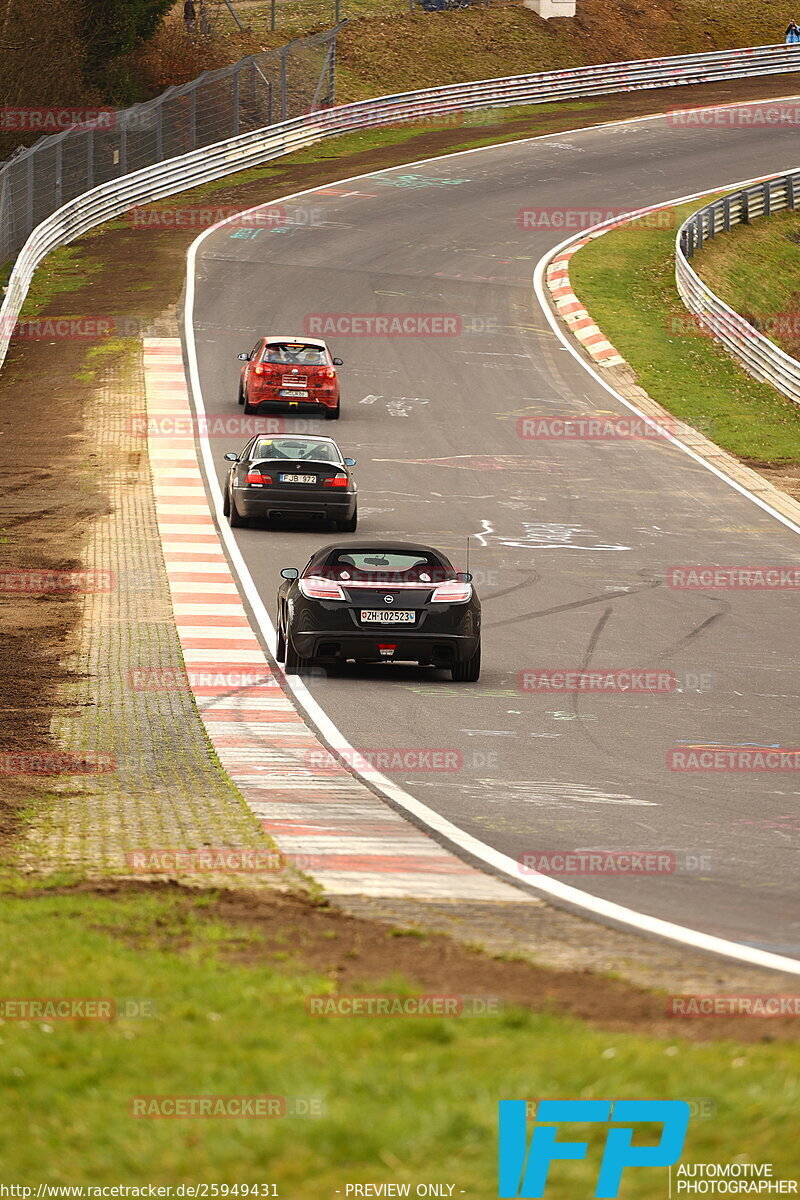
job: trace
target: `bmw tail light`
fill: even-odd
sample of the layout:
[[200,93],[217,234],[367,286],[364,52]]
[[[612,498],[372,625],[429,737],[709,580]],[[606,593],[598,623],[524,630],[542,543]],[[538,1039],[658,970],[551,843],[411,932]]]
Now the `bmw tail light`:
[[273,480],[272,476],[267,474],[263,474],[256,472],[249,472],[246,477],[246,483],[249,485],[253,484],[257,485],[268,484],[272,484]]
[[340,585],[334,581],[318,577],[311,576],[300,579],[299,584],[301,594],[310,599],[339,600],[346,600],[345,595]]
[[323,480],[323,487],[340,488],[346,488],[348,483],[347,475],[336,475]]
[[472,594],[471,584],[455,580],[449,580],[436,587],[431,597],[431,602],[454,603],[461,603],[469,601]]

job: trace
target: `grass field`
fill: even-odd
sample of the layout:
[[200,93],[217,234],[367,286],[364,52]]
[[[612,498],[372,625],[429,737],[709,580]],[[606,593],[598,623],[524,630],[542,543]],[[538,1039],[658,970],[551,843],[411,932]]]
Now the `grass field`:
[[693,260],[694,268],[715,292],[739,313],[745,316],[795,358],[800,354],[800,213],[790,211],[733,228],[730,233],[706,244]]
[[[105,1021],[5,1020],[0,1029],[3,1092],[0,1149],[5,1180],[71,1183],[180,1182],[276,1183],[281,1196],[317,1200],[349,1182],[449,1181],[481,1200],[495,1195],[496,1104],[499,1098],[582,1097],[651,1097],[702,1100],[705,1116],[691,1121],[685,1160],[716,1161],[738,1156],[775,1162],[776,1174],[790,1172],[800,1085],[800,1052],[789,1044],[697,1043],[604,1033],[571,1019],[517,1008],[486,1017],[347,1018],[307,1016],[306,996],[334,991],[334,982],[293,960],[292,943],[255,965],[236,965],[243,948],[254,951],[254,935],[208,918],[209,898],[149,895],[107,897],[73,894],[0,900],[0,921],[5,997],[107,997],[145,1014]],[[143,1119],[129,1115],[132,1096],[266,1095],[303,1099],[321,1115],[255,1119]],[[567,1200],[592,1194],[602,1134],[587,1128],[590,1161],[555,1168],[547,1196]],[[665,1172],[630,1172],[622,1194],[629,1200],[666,1195]],[[410,983],[389,974],[366,991],[411,995]]]
[[[698,428],[723,448],[747,461],[780,464],[800,460],[800,414],[796,405],[751,378],[711,339],[698,331],[680,301],[674,283],[674,228],[659,229],[642,226],[617,229],[589,243],[572,257],[569,270],[573,288],[605,334],[636,371],[641,386],[674,415]],[[675,209],[675,226],[700,206],[699,200]]]

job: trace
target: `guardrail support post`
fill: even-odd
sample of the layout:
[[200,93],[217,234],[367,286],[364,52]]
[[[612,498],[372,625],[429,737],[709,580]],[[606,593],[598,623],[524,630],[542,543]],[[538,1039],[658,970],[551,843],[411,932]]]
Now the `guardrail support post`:
[[29,152],[26,161],[26,237],[31,233],[34,227],[34,165],[33,154]]
[[741,223],[746,224],[750,224],[749,215],[750,206],[749,203],[749,194],[746,190],[741,193],[742,197],[741,214]]
[[729,196],[724,198],[723,206],[724,232],[730,232],[731,228],[731,201]]
[[763,215],[767,216],[771,215],[771,185],[770,181],[765,181],[763,185],[764,209]]
[[792,210],[796,208],[795,199],[794,176],[790,174],[787,178],[787,207]]
[[55,208],[61,207],[62,201],[62,175],[63,153],[63,144],[61,140],[56,143],[55,164]]
[[713,203],[709,209],[709,220],[707,234],[708,240],[713,240],[716,234],[715,223],[716,225],[716,207]]

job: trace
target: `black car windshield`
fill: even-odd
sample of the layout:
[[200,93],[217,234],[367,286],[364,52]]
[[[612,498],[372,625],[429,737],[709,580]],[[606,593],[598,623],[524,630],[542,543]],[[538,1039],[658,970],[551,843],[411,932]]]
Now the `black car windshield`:
[[419,553],[377,550],[366,550],[352,551],[341,548],[330,555],[321,571],[326,577],[344,581],[367,582],[378,584],[405,583],[438,583],[448,578],[453,578],[453,574],[437,556],[423,552]]
[[255,442],[250,455],[251,459],[280,459],[303,460],[341,464],[342,460],[337,449],[332,443],[309,438],[289,437],[291,438],[263,438]]
[[266,345],[262,361],[269,363],[289,365],[318,366],[328,365],[324,349],[320,347],[302,344],[290,343],[274,343]]

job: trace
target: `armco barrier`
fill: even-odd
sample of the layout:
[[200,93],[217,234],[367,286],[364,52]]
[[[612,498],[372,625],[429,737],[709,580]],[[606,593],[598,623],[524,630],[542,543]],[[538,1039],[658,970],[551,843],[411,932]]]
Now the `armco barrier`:
[[676,241],[676,284],[683,303],[697,318],[699,323],[710,333],[755,377],[768,383],[795,402],[800,402],[800,364],[712,292],[690,265],[689,258],[709,240],[739,224],[783,210],[796,208],[800,199],[800,170],[763,181],[718,199],[695,212],[680,227]]
[[90,190],[63,205],[36,227],[17,257],[0,313],[0,365],[4,361],[10,339],[37,264],[51,251],[134,206],[179,192],[309,146],[336,134],[448,113],[544,102],[668,86],[676,86],[754,76],[788,73],[800,70],[800,57],[792,46],[778,45],[601,65],[465,83],[378,98],[322,110],[231,138],[123,176]]

